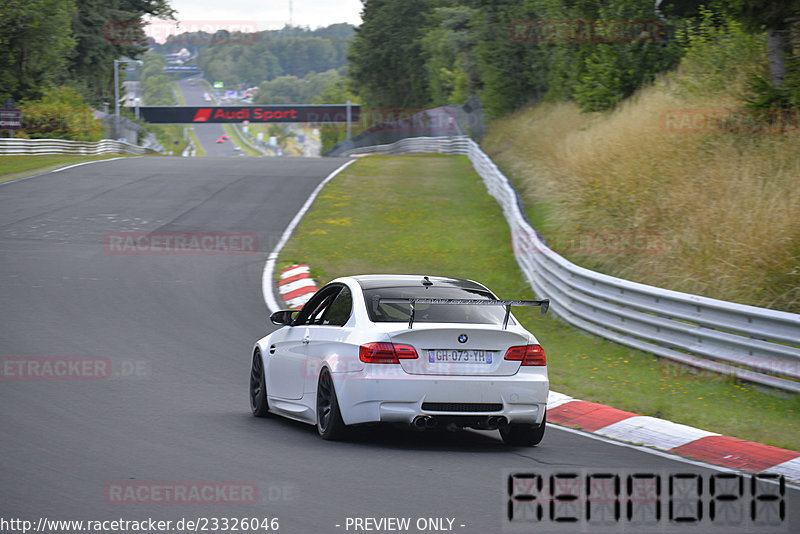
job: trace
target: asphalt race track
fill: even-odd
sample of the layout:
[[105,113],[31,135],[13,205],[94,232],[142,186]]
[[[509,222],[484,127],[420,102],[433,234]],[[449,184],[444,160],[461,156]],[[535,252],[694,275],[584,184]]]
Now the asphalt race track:
[[[210,123],[204,124],[185,125],[188,127],[193,127],[197,138],[202,147],[206,152],[206,156],[210,157],[225,156],[238,156],[239,152],[234,150],[235,145],[231,139],[227,139],[222,144],[215,141],[225,134],[222,124],[216,123]],[[206,102],[203,98],[204,93],[208,92],[203,85],[198,82],[193,82],[185,79],[178,82],[179,88],[183,96],[187,106],[211,106],[214,102]]]
[[[348,442],[323,442],[313,427],[277,418],[258,419],[250,416],[247,396],[251,344],[269,329],[260,278],[269,251],[315,186],[346,160],[289,158],[128,158],[81,166],[0,186],[0,299],[3,315],[0,325],[0,481],[0,519],[115,520],[226,518],[279,518],[279,532],[305,534],[355,532],[355,518],[410,518],[409,532],[449,530],[467,534],[503,532],[507,498],[507,470],[523,473],[567,473],[596,468],[624,475],[629,472],[669,474],[690,471],[707,481],[718,471],[552,427],[537,448],[508,448],[495,432],[421,433],[392,428],[362,429]],[[155,232],[160,235],[241,236],[257,240],[257,251],[230,251],[227,241],[196,253],[166,253],[155,244],[133,253],[112,244],[124,232]],[[668,506],[664,504],[656,532],[799,532],[800,491],[787,487],[784,499],[787,518],[776,529],[743,527],[747,518],[732,519],[720,530],[668,524]],[[90,368],[72,376],[44,376],[44,367],[59,362],[89,362]],[[548,523],[559,532],[620,532],[619,523],[588,527]],[[215,487],[214,495],[202,494],[200,502],[169,496],[198,487]],[[548,532],[533,521],[513,532]],[[28,362],[38,363],[38,370],[19,371]],[[659,502],[667,503],[666,479]],[[624,532],[649,532],[640,526]]]

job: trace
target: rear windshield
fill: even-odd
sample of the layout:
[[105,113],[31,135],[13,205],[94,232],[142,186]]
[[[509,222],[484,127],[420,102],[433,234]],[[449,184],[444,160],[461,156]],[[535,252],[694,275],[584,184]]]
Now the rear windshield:
[[[439,287],[397,287],[364,289],[364,294],[370,320],[374,322],[408,322],[410,315],[410,303],[378,303],[376,296],[383,299],[410,298],[474,299],[497,300],[490,292],[483,290],[441,286]],[[415,303],[414,322],[449,323],[502,324],[505,314],[504,306],[451,305],[447,304],[429,304]],[[511,318],[509,323],[514,324]]]

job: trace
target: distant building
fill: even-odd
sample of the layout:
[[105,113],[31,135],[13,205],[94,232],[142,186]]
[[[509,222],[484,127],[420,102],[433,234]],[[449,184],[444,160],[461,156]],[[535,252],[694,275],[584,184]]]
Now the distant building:
[[177,64],[182,64],[186,61],[192,58],[192,54],[189,50],[185,48],[181,48],[179,52],[168,54],[166,55],[166,59],[168,63]]

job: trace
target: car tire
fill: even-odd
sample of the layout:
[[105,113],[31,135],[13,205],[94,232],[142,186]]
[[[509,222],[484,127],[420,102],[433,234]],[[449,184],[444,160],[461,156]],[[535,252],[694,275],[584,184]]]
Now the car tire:
[[250,377],[250,403],[252,414],[257,417],[266,417],[269,412],[269,407],[267,393],[263,360],[262,361],[260,350],[256,350],[253,356]]
[[524,423],[511,424],[506,427],[500,429],[501,436],[503,440],[507,445],[516,446],[534,446],[539,444],[542,440],[544,436],[546,427],[546,413],[540,425],[535,425]]
[[346,426],[343,421],[339,406],[332,377],[327,367],[323,367],[319,377],[317,390],[316,409],[316,424],[319,435],[324,439],[329,440],[340,440],[344,438],[346,434]]

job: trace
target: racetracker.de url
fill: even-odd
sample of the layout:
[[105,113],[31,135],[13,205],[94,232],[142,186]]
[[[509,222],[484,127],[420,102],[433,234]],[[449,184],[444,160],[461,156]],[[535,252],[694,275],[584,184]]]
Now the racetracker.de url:
[[0,517],[0,532],[20,532],[24,534],[31,532],[54,533],[74,533],[78,532],[102,534],[114,532],[136,532],[140,533],[167,532],[266,532],[279,531],[279,519],[274,517],[205,517],[183,518],[176,520],[157,520],[150,518],[139,520],[116,519],[112,520],[55,520],[43,517],[33,521],[17,518]]

